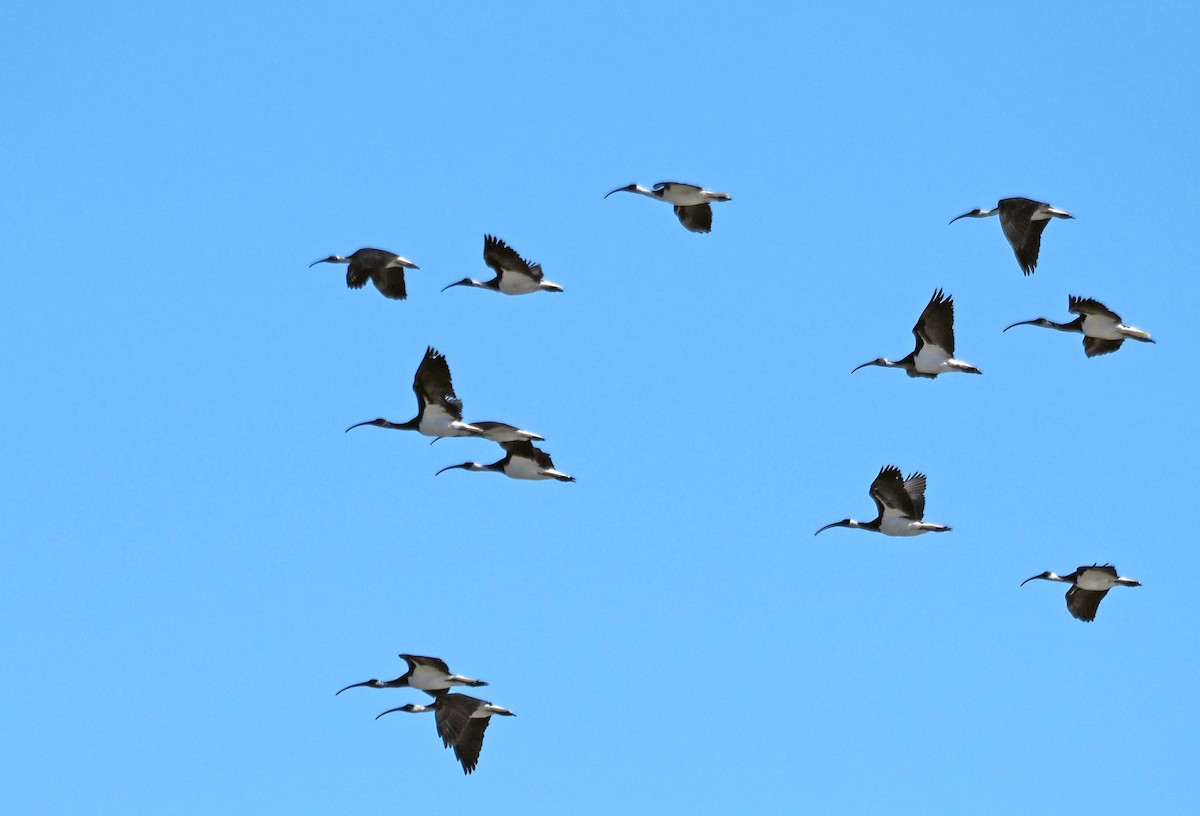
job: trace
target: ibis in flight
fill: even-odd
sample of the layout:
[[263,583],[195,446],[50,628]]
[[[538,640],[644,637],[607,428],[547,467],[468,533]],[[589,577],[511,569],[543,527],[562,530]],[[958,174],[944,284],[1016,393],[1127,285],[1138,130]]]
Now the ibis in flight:
[[868,523],[847,519],[826,525],[818,530],[814,535],[833,527],[846,527],[870,530],[892,536],[914,536],[929,532],[950,532],[950,527],[924,522],[923,518],[925,501],[926,475],[917,472],[904,479],[897,467],[889,465],[883,467],[871,485],[869,492],[878,509],[878,516]]
[[1079,316],[1067,323],[1057,323],[1044,318],[1018,322],[1006,327],[1004,331],[1020,325],[1034,325],[1066,332],[1080,333],[1084,335],[1083,346],[1087,357],[1109,354],[1120,348],[1127,338],[1143,342],[1156,343],[1147,332],[1123,324],[1120,317],[1096,300],[1071,295],[1069,299],[1068,311]]
[[385,681],[374,679],[350,685],[340,690],[337,694],[354,687],[391,688],[409,687],[421,690],[435,697],[455,685],[478,687],[489,685],[484,681],[450,673],[446,663],[439,658],[406,654],[398,655],[407,663],[408,669],[405,674],[393,680]]
[[1073,219],[1073,215],[1042,202],[1020,197],[1000,199],[996,208],[989,210],[975,209],[954,218],[950,223],[966,217],[983,218],[998,214],[1004,235],[1012,247],[1023,273],[1027,276],[1033,273],[1036,269],[1040,247],[1041,235],[1051,218]]
[[490,235],[485,235],[483,256],[485,264],[493,270],[496,276],[488,281],[479,281],[468,277],[442,288],[443,292],[455,286],[466,286],[488,289],[508,295],[521,295],[539,291],[562,292],[563,286],[544,280],[541,265],[528,262],[502,240]]
[[[490,421],[477,421],[470,424],[482,430],[482,437],[495,442],[534,441],[544,441],[544,437],[529,431],[517,428],[506,423]],[[431,445],[442,437],[438,437],[431,441]]]
[[504,423],[488,422],[476,424],[462,422],[462,404],[455,394],[447,361],[442,354],[432,347],[428,347],[425,355],[414,376],[413,389],[418,401],[418,415],[405,423],[398,423],[382,418],[356,423],[345,431],[366,425],[403,430],[415,430],[424,435],[437,438],[444,437],[480,436],[498,441],[511,438],[526,439],[542,439],[537,435]]
[[404,300],[406,296],[404,269],[419,269],[415,263],[388,251],[372,248],[360,248],[347,257],[333,255],[310,264],[310,268],[318,263],[344,263],[349,264],[346,277],[347,286],[352,289],[362,288],[368,279],[372,281],[380,293],[391,299]]
[[726,193],[709,191],[692,184],[677,182],[658,182],[650,190],[636,184],[632,184],[612,190],[603,197],[606,198],[616,192],[631,192],[668,202],[673,205],[675,214],[683,226],[691,232],[707,233],[711,231],[712,217],[711,202],[730,201],[731,197]]
[[484,738],[484,734],[493,715],[516,716],[511,710],[471,696],[455,693],[442,692],[435,695],[435,701],[428,705],[408,704],[382,712],[376,718],[398,711],[416,713],[435,711],[437,731],[445,747],[453,747],[455,755],[467,775],[476,769]]
[[491,464],[486,465],[475,462],[468,462],[443,468],[438,471],[436,475],[451,469],[465,469],[471,471],[499,472],[513,479],[534,480],[556,479],[563,482],[574,482],[575,478],[556,469],[550,456],[527,440],[499,443],[506,453],[504,458]]
[[1063,577],[1048,571],[1022,581],[1022,586],[1032,580],[1039,579],[1068,583],[1072,585],[1067,591],[1065,596],[1067,607],[1071,615],[1077,619],[1087,622],[1094,620],[1100,603],[1110,589],[1115,586],[1141,586],[1140,582],[1119,575],[1114,566],[1093,564],[1092,566],[1079,566],[1075,572]]
[[954,319],[954,309],[952,297],[943,295],[942,289],[937,289],[912,330],[916,340],[915,350],[902,359],[895,362],[882,358],[857,366],[852,373],[864,367],[873,366],[903,368],[910,377],[936,378],[940,373],[955,372],[982,374],[976,367],[954,358],[955,344],[953,325]]

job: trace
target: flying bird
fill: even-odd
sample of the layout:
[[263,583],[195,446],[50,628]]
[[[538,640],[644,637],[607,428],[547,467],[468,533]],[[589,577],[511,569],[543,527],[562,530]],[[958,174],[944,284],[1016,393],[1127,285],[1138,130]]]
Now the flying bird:
[[465,469],[471,471],[501,472],[510,478],[526,480],[543,480],[552,478],[564,482],[574,482],[575,478],[556,469],[550,456],[527,440],[498,443],[506,452],[506,456],[499,461],[486,465],[475,462],[467,462],[442,468],[436,475],[451,469]]
[[707,233],[711,231],[712,217],[711,202],[730,201],[731,197],[726,193],[709,191],[692,184],[677,182],[658,182],[650,190],[636,184],[632,184],[612,190],[603,197],[606,198],[616,192],[631,192],[668,202],[673,205],[675,214],[683,226],[691,232]]
[[1004,235],[1012,247],[1023,273],[1027,276],[1033,273],[1036,269],[1040,247],[1041,235],[1051,218],[1074,219],[1073,215],[1042,202],[1020,197],[1000,199],[996,208],[989,210],[975,209],[954,218],[950,223],[966,217],[983,218],[998,214]]
[[404,300],[406,296],[404,269],[419,269],[415,263],[388,251],[371,248],[360,248],[347,257],[333,255],[313,262],[309,268],[319,263],[344,263],[349,264],[346,278],[347,286],[352,289],[362,288],[368,279],[372,281],[380,293],[391,299]]
[[521,295],[539,291],[562,292],[563,286],[544,280],[541,265],[527,261],[502,240],[490,235],[485,235],[483,256],[485,264],[495,272],[496,277],[488,281],[480,281],[470,278],[466,278],[442,288],[443,292],[455,286],[465,286],[483,288],[509,295]]
[[455,755],[461,764],[465,774],[470,774],[476,769],[485,733],[492,715],[516,716],[511,710],[471,696],[455,693],[439,693],[431,705],[408,704],[382,712],[376,718],[398,711],[416,713],[436,711],[436,727],[445,747],[453,747]]
[[399,654],[409,668],[402,676],[390,681],[382,681],[374,678],[360,683],[352,684],[340,690],[336,694],[355,687],[386,688],[410,687],[421,690],[435,697],[451,687],[457,685],[476,687],[487,686],[487,682],[451,673],[446,663],[439,658],[406,654]]
[[1004,332],[1018,325],[1034,325],[1066,332],[1080,333],[1084,335],[1083,346],[1088,358],[1117,351],[1126,339],[1133,339],[1142,342],[1155,343],[1148,333],[1140,329],[1122,324],[1121,317],[1096,300],[1071,295],[1069,299],[1069,312],[1079,316],[1067,323],[1057,323],[1044,318],[1018,322],[1005,327]]
[[954,320],[954,307],[952,296],[945,296],[940,288],[933,295],[912,330],[916,340],[915,350],[899,361],[894,362],[882,357],[854,368],[851,373],[868,366],[894,367],[904,369],[910,377],[936,378],[939,374],[954,372],[981,374],[980,370],[969,364],[954,358],[955,344],[953,324]]
[[1087,622],[1094,620],[1100,603],[1110,589],[1115,586],[1141,586],[1140,582],[1119,575],[1114,566],[1093,564],[1092,566],[1079,566],[1075,572],[1065,576],[1059,576],[1049,571],[1031,577],[1022,582],[1022,586],[1032,580],[1039,579],[1068,583],[1072,584],[1065,594],[1066,604],[1071,615],[1077,619]]
[[883,467],[871,485],[869,492],[878,509],[878,516],[868,523],[847,519],[826,525],[818,530],[814,535],[833,527],[846,527],[870,530],[892,536],[914,536],[929,532],[949,532],[951,527],[923,522],[925,500],[926,476],[919,472],[902,479],[901,472],[897,467],[889,465]]
[[462,422],[462,404],[455,394],[447,361],[443,354],[430,346],[416,372],[413,382],[413,389],[418,401],[418,415],[407,422],[396,423],[383,418],[358,423],[349,427],[346,431],[365,425],[402,430],[415,430],[424,435],[433,437],[452,436],[483,436],[483,428]]

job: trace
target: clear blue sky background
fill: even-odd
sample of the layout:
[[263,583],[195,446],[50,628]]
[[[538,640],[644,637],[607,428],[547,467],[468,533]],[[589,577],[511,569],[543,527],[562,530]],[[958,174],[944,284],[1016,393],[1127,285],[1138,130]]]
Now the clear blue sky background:
[[[1195,589],[1196,337],[1197,7],[1193,4],[700,5],[176,4],[12,2],[0,8],[5,282],[0,300],[0,597],[5,808],[19,814],[104,813],[827,814],[1195,813],[1200,807]],[[534,429],[575,484],[531,483],[439,467],[500,458],[495,445],[346,426],[375,416],[412,417],[411,378],[427,344],[447,354],[468,419],[501,419]],[[484,696],[519,713],[491,724],[477,773],[465,778],[427,716],[372,717],[423,694],[339,687],[403,671],[397,652],[431,654],[491,683]],[[855,364],[912,350],[911,326],[937,286],[955,295],[959,354],[985,373],[928,381]],[[928,517],[953,533],[905,540],[818,526],[874,514],[868,483],[888,463],[929,474]],[[1042,315],[1065,321],[1068,293],[1095,297],[1159,340],[1088,361],[1077,336],[1003,326]],[[1038,273],[1024,279],[996,221],[948,220],[1012,194],[1044,199],[1078,216],[1047,227]],[[483,275],[483,233],[501,235],[567,291],[514,298],[442,285]],[[405,303],[344,287],[344,268],[307,264],[366,245],[416,260]],[[608,189],[679,179],[731,193],[708,236],[685,232],[666,206]],[[1091,625],[1068,616],[1061,586],[1022,579],[1100,561],[1145,584],[1111,592]]]

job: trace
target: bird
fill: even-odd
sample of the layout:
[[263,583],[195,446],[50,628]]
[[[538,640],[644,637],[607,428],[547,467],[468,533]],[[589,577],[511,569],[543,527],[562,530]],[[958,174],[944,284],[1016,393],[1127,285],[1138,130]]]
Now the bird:
[[346,279],[348,288],[359,289],[370,279],[381,294],[388,298],[400,300],[406,300],[405,269],[420,269],[416,264],[398,255],[384,250],[372,248],[360,248],[347,257],[333,255],[313,262],[309,268],[319,263],[349,263]]
[[462,422],[462,403],[455,395],[448,364],[444,356],[430,345],[416,372],[413,382],[413,389],[418,401],[418,415],[405,423],[396,423],[383,418],[357,423],[347,428],[345,432],[364,425],[403,430],[415,430],[424,435],[433,437],[452,436],[480,436],[485,433],[481,427]]
[[539,291],[562,292],[564,288],[558,284],[543,280],[542,265],[529,262],[523,258],[503,240],[490,235],[484,235],[484,263],[496,273],[496,277],[488,281],[479,281],[468,277],[444,287],[443,292],[455,286],[467,286],[489,289],[508,295],[521,295]]
[[914,536],[929,532],[949,532],[951,527],[923,522],[925,500],[926,476],[919,472],[902,479],[901,471],[892,464],[882,468],[872,484],[869,492],[878,509],[878,516],[868,523],[847,519],[826,525],[818,530],[814,535],[832,527],[845,527],[865,529],[893,536]]
[[[477,421],[470,424],[482,430],[481,437],[499,443],[504,442],[523,441],[544,441],[544,437],[529,431],[521,429],[503,422],[487,421]],[[437,437],[431,441],[431,445],[443,437]]]
[[894,367],[904,369],[910,378],[923,377],[933,379],[946,372],[982,373],[979,369],[953,357],[955,349],[953,325],[954,317],[954,307],[952,296],[945,296],[939,287],[933,295],[912,330],[917,342],[914,351],[899,361],[893,362],[883,357],[856,367],[851,373],[868,366]]
[[443,468],[434,475],[439,475],[447,470],[459,468],[474,471],[500,472],[513,479],[533,480],[556,479],[563,482],[574,482],[575,478],[556,469],[550,456],[527,440],[498,443],[507,452],[504,458],[491,464],[486,465],[475,462],[468,462]]
[[731,197],[726,193],[709,191],[692,184],[668,181],[654,184],[652,189],[647,189],[635,183],[612,190],[603,197],[606,198],[616,192],[632,192],[674,204],[674,211],[681,224],[691,232],[706,233],[711,232],[712,220],[711,202],[731,201]]
[[1068,311],[1079,316],[1068,323],[1057,323],[1044,318],[1018,322],[1005,327],[1004,332],[1018,325],[1034,325],[1066,332],[1082,333],[1085,354],[1089,358],[1114,352],[1121,347],[1125,339],[1133,339],[1143,342],[1156,343],[1147,332],[1123,324],[1119,316],[1094,299],[1070,295]]
[[511,710],[468,695],[443,692],[436,695],[434,702],[429,705],[408,704],[382,712],[376,718],[398,711],[416,713],[436,711],[436,727],[445,747],[453,746],[455,755],[461,764],[465,775],[475,771],[482,746],[484,735],[492,715],[517,716]]
[[407,687],[419,689],[434,697],[455,685],[478,687],[487,686],[488,682],[450,673],[447,664],[440,658],[405,654],[398,655],[406,662],[408,669],[405,674],[393,680],[385,681],[374,679],[350,685],[338,691],[337,695],[350,688],[359,687],[382,688],[394,688]]
[[1108,564],[1102,565],[1094,564],[1090,566],[1079,566],[1075,572],[1065,576],[1061,576],[1049,571],[1031,577],[1022,582],[1022,586],[1032,580],[1039,579],[1069,583],[1073,585],[1067,590],[1065,597],[1068,610],[1073,617],[1085,622],[1093,621],[1097,613],[1099,604],[1113,586],[1142,586],[1139,581],[1119,576],[1116,568]]
[[1040,247],[1041,234],[1051,218],[1073,219],[1074,215],[1042,202],[1020,197],[1000,199],[996,208],[989,210],[975,209],[954,218],[950,223],[966,217],[983,218],[998,214],[1004,235],[1012,247],[1021,269],[1026,276],[1032,274],[1036,269]]

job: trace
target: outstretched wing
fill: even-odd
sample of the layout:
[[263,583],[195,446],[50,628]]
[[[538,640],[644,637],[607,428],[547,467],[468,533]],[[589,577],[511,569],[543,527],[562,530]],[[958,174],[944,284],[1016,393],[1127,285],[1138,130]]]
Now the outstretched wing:
[[1085,336],[1083,339],[1083,346],[1087,357],[1089,358],[1114,352],[1122,346],[1124,340],[1110,340]]
[[463,729],[458,735],[454,745],[454,751],[456,758],[460,761],[465,774],[470,774],[476,768],[481,751],[485,732],[490,722],[490,717],[468,719]]
[[543,279],[543,272],[540,264],[532,264],[523,258],[503,240],[490,235],[485,235],[484,256],[485,263],[501,278],[505,273],[512,275],[521,275],[539,281]]
[[918,521],[923,519],[925,503],[926,475],[918,472],[910,475],[904,482],[903,486],[905,491],[912,503],[914,513],[913,518]]
[[712,220],[712,211],[709,203],[684,206],[676,205],[674,211],[681,224],[691,232],[706,233],[711,232]]
[[1102,304],[1091,298],[1078,297],[1071,295],[1069,299],[1069,311],[1074,314],[1099,316],[1109,319],[1117,323],[1121,323],[1121,318]]
[[386,297],[393,299],[402,300],[406,299],[406,287],[404,271],[404,267],[386,267],[379,270],[371,276],[378,291]]
[[999,201],[999,214],[1004,235],[1012,247],[1023,273],[1027,276],[1035,271],[1039,254],[1041,235],[1049,220],[1033,220],[1033,216],[1042,203],[1024,198],[1010,198]]
[[414,378],[413,389],[418,401],[419,415],[423,416],[426,409],[431,407],[446,413],[452,420],[462,421],[462,403],[455,395],[447,360],[442,354],[431,346],[427,350]]
[[952,296],[944,295],[942,289],[938,288],[913,328],[913,333],[921,343],[943,349],[949,357],[953,357],[955,346],[953,327],[954,311]]
[[912,498],[908,492],[900,471],[897,467],[890,465],[882,468],[870,487],[870,495],[875,501],[881,518],[885,516],[893,516],[917,519]]
[[1076,586],[1071,586],[1065,595],[1067,607],[1073,617],[1086,622],[1091,622],[1095,617],[1100,603],[1109,590],[1090,590],[1082,589]]

